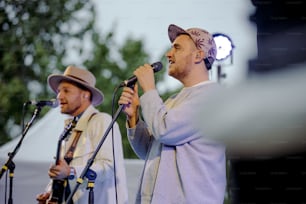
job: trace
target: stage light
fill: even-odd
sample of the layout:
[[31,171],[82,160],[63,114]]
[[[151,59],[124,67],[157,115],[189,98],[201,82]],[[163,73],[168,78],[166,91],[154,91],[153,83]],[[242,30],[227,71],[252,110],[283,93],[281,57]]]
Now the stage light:
[[219,62],[216,67],[217,69],[217,79],[219,83],[221,83],[221,79],[226,77],[227,76],[225,72],[224,74],[222,71],[222,66],[230,65],[224,62],[229,56],[230,58],[230,64],[231,66],[233,63],[233,50],[234,46],[232,40],[227,35],[220,33],[214,33],[212,35],[216,44],[217,51],[216,60],[217,61]]
[[234,47],[234,46],[231,39],[226,35],[221,33],[215,33],[212,35],[214,39],[216,44],[217,50],[216,60],[219,61],[225,60],[227,58],[232,55],[232,51]]

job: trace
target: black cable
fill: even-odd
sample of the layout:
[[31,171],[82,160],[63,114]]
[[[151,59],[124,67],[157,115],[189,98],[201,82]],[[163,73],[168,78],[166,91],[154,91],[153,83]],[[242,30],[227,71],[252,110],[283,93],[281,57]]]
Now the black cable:
[[[112,145],[113,157],[114,173],[115,190],[116,194],[115,192],[116,198],[116,203],[118,204],[118,194],[117,187],[116,170],[116,164],[115,159],[116,157],[114,141],[114,130],[112,127]],[[119,89],[119,86],[117,86],[114,91],[113,93],[112,100],[112,112],[111,110],[112,120],[114,115],[115,98],[116,94]]]

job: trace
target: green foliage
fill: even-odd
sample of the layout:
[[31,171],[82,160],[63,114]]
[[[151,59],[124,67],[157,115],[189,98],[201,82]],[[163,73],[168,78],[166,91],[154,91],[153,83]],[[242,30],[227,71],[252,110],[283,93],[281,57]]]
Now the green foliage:
[[0,112],[0,146],[16,135],[12,135],[11,129],[22,121],[22,114],[20,114],[24,102],[34,98],[45,98],[51,96],[45,83],[48,74],[54,71],[56,67],[62,66],[62,61],[66,54],[66,43],[69,39],[77,37],[81,38],[86,31],[92,26],[93,16],[88,14],[88,19],[82,19],[82,24],[76,32],[72,32],[70,28],[77,24],[78,20],[75,14],[80,10],[84,10],[92,11],[92,5],[86,1],[78,0],[54,0],[50,1],[46,0],[10,0],[0,1],[0,85],[1,89]]

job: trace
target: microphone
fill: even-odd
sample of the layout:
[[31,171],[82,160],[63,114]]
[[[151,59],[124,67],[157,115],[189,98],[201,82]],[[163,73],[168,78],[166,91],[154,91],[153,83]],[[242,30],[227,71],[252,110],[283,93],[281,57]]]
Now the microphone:
[[[122,82],[121,83],[119,87],[122,87],[126,86],[130,87],[130,86],[135,84],[137,80],[137,77],[133,75],[133,76],[126,80]],[[156,62],[150,65],[154,68],[153,69],[154,73],[159,71],[161,70],[163,66],[161,62]]]
[[55,99],[50,99],[52,100],[48,100],[36,101],[34,100],[26,102],[27,105],[34,105],[38,107],[42,107],[47,106],[54,108],[55,108],[59,105],[57,100]]

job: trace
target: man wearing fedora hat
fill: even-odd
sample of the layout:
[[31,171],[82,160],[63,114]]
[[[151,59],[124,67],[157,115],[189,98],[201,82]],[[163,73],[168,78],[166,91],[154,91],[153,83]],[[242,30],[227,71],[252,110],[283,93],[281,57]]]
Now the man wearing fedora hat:
[[[101,104],[103,100],[103,93],[95,87],[96,79],[92,73],[87,70],[72,66],[68,66],[63,74],[53,74],[48,77],[48,83],[50,87],[57,95],[57,99],[60,105],[60,109],[61,113],[66,114],[73,118],[66,120],[66,125],[71,121],[77,121],[69,136],[63,141],[61,155],[57,164],[51,165],[48,173],[51,180],[45,193],[37,195],[37,200],[41,203],[46,203],[46,200],[52,200],[52,183],[55,180],[68,180],[70,189],[76,184],[76,180],[83,170],[96,148],[105,132],[112,120],[111,116],[106,113],[100,112],[94,107]],[[126,179],[122,147],[121,135],[117,122],[113,127],[113,135],[109,134],[105,140],[94,160],[90,168],[97,174],[94,187],[94,203],[123,204],[127,203],[127,196]],[[87,182],[83,182],[79,187],[72,199],[74,204],[83,204],[88,203],[89,192]],[[65,198],[67,198],[69,193],[66,193]]]
[[[188,204],[223,204],[224,200],[226,183],[226,171],[225,146],[204,134],[200,128],[195,126],[199,109],[205,107],[205,100],[221,88],[218,84],[209,80],[209,71],[216,56],[216,46],[212,35],[205,30],[198,28],[192,28],[185,30],[173,24],[168,27],[168,35],[172,45],[166,56],[169,62],[168,74],[181,82],[184,86],[181,91],[164,102],[156,89],[152,67],[148,64],[138,67],[134,72],[139,84],[143,91],[143,95],[139,99],[137,83],[134,88],[124,87],[119,103],[124,105],[124,111],[127,115],[128,133],[128,138],[134,150],[139,157],[146,160],[144,167],[136,200],[136,204],[154,204],[165,203]],[[139,106],[141,106],[142,119],[140,116]]]

